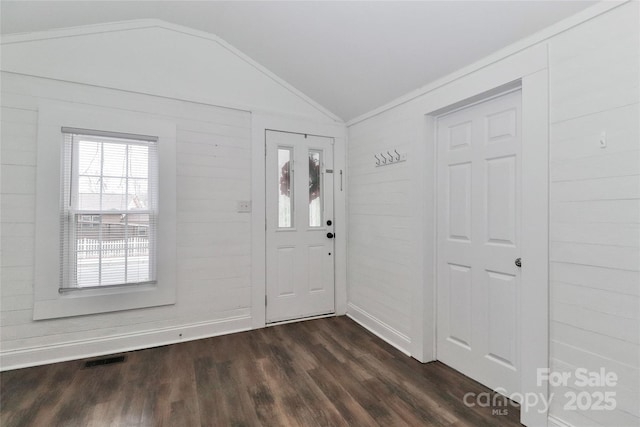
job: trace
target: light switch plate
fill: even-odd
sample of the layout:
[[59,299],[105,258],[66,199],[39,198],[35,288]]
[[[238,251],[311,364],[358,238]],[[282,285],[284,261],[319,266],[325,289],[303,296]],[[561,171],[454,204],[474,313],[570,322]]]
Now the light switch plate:
[[247,213],[251,212],[251,201],[238,201],[237,204],[237,212],[242,213]]

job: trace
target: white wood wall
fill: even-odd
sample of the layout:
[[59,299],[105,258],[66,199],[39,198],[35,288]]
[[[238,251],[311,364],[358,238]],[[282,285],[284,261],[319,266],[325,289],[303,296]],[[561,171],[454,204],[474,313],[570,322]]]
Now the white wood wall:
[[414,207],[415,195],[411,178],[411,165],[408,161],[376,168],[374,154],[394,150],[404,153],[411,152],[411,144],[415,143],[412,130],[413,123],[395,111],[350,128],[348,144],[348,230],[349,234],[347,268],[348,313],[356,320],[373,330],[380,336],[406,352],[410,352],[411,340],[411,303],[414,272],[421,259],[418,250],[419,236],[415,233],[414,220],[415,211]]
[[[131,80],[106,75],[99,79],[86,70],[51,68],[46,65],[51,46],[65,50],[60,40],[37,47],[29,41],[30,60],[24,60],[19,43],[4,52],[2,80],[1,187],[2,254],[0,322],[1,354],[14,360],[50,360],[74,353],[118,351],[114,341],[131,348],[248,328],[251,324],[250,297],[251,240],[249,215],[236,213],[236,201],[250,199],[251,153],[250,113],[169,98],[245,106],[254,102],[249,93],[240,100],[218,98],[214,81],[201,85],[195,79],[186,91],[172,92],[169,84],[184,68],[163,79],[139,82],[150,95],[132,93]],[[618,373],[617,408],[614,412],[574,412],[552,405],[551,415],[575,425],[635,425],[639,424],[640,332],[640,157],[638,62],[638,2],[631,2],[587,21],[541,43],[549,48],[551,149],[550,174],[551,369],[604,368]],[[55,99],[146,112],[178,124],[178,292],[175,306],[35,322],[31,320],[33,273],[37,108],[39,99]],[[415,337],[412,296],[425,278],[420,272],[424,249],[418,229],[423,217],[418,206],[420,183],[416,181],[416,154],[421,152],[423,117],[416,100],[353,125],[349,128],[348,169],[348,282],[349,314],[401,349],[409,352]],[[327,119],[327,115],[305,101],[281,95],[288,102],[272,107],[278,112],[294,113],[301,108],[308,117]],[[408,162],[375,169],[373,153],[391,149],[408,152]],[[185,52],[196,48],[189,40],[160,32],[168,41],[165,46],[190,46]],[[69,80],[91,78],[86,85],[25,76],[57,72],[49,77]],[[205,67],[218,67],[217,57],[197,57]],[[135,33],[142,44],[159,29]],[[153,64],[163,64],[168,51],[157,52]],[[599,148],[600,132],[607,133],[608,148]],[[137,50],[128,37],[120,46]],[[93,50],[95,43],[82,43],[75,47]],[[103,35],[94,40],[112,47]],[[269,100],[260,100],[259,108],[269,108]],[[565,390],[559,387],[551,391],[561,396]]]
[[[264,133],[252,128],[252,114],[283,122],[298,130],[343,126],[337,117],[214,35],[159,21],[147,20],[64,29],[32,34],[9,35],[2,38],[1,93],[1,247],[0,367],[6,369],[157,345],[236,331],[264,324],[264,308],[251,310],[251,290],[259,294],[265,285],[252,283],[252,241],[250,213],[236,213],[238,201],[252,199],[252,162],[259,155]],[[44,98],[142,112],[177,125],[177,304],[170,306],[33,322],[34,240],[36,154],[38,103]]]
[[[639,65],[640,43],[638,2],[631,2],[577,25],[537,45],[548,47],[550,88],[550,251],[551,370],[572,372],[577,368],[596,370],[602,367],[619,375],[615,411],[567,411],[563,409],[565,388],[556,387],[549,390],[557,395],[550,411],[552,417],[577,426],[635,426],[640,424],[640,238],[640,150]],[[408,350],[415,339],[411,323],[413,291],[430,278],[420,275],[422,253],[416,255],[422,236],[416,224],[425,220],[414,199],[423,197],[411,169],[419,167],[425,113],[431,112],[423,107],[439,96],[448,98],[448,87],[455,93],[454,84],[448,84],[415,99],[349,126],[349,201],[348,300],[349,314],[401,349]],[[403,146],[408,153],[408,162],[375,169],[373,155],[376,151]],[[457,79],[456,86],[478,84],[480,71]],[[600,148],[600,133],[606,130],[607,148]],[[478,86],[478,93],[488,89]]]
[[[568,411],[563,408],[564,399],[557,399],[550,411],[553,415],[576,426],[601,425],[631,426],[640,424],[640,284],[640,95],[639,7],[636,1],[553,38],[549,45],[550,109],[550,229],[551,369],[572,371],[580,367],[598,371],[601,367],[618,374],[617,407],[615,411]],[[601,132],[606,132],[607,147],[600,148]],[[561,386],[551,390],[561,397],[567,390]],[[593,392],[592,387],[571,390]]]
[[[150,342],[144,334],[155,334],[155,343],[188,339],[197,336],[250,328],[250,213],[236,213],[238,200],[250,200],[251,116],[246,112],[38,78],[2,73],[1,162],[2,264],[1,333],[3,357],[17,351],[8,361],[27,363],[39,353],[50,358],[72,356],[78,351],[99,351],[101,339],[139,335],[138,343],[129,346],[145,346]],[[141,111],[177,125],[177,305],[138,310],[40,321],[32,321],[33,296],[35,191],[38,102],[42,99],[54,99],[126,110]],[[111,351],[118,351],[123,344],[116,340]],[[93,344],[87,347],[73,344],[84,340]],[[47,346],[59,347],[57,353]]]
[[139,20],[94,25],[34,33],[2,35],[2,70],[12,72],[123,90],[240,109],[292,115],[320,120],[341,121],[334,115],[213,34],[155,20]]

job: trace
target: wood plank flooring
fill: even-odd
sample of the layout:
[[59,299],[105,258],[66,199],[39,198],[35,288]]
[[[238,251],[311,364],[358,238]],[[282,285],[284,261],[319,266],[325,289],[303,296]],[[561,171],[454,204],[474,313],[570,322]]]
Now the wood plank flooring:
[[127,360],[123,363],[84,368],[84,361],[73,361],[0,373],[1,389],[0,426],[11,426],[266,426],[519,426],[519,409],[511,406],[497,408],[508,410],[508,415],[492,415],[492,408],[468,407],[462,402],[466,392],[489,392],[483,386],[438,362],[423,364],[399,352],[346,317],[336,317],[283,325],[252,331],[126,353]]

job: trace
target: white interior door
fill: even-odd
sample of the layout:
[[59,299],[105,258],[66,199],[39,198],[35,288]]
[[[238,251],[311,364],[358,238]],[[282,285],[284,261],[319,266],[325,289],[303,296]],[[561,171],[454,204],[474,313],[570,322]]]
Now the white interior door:
[[516,260],[520,255],[521,179],[521,91],[515,91],[440,117],[437,122],[438,188],[437,358],[468,376],[507,395],[520,391],[519,337],[520,275]]
[[333,161],[333,139],[322,137],[274,131],[267,131],[266,140],[266,287],[267,298],[266,322],[270,323],[335,312],[334,291]]

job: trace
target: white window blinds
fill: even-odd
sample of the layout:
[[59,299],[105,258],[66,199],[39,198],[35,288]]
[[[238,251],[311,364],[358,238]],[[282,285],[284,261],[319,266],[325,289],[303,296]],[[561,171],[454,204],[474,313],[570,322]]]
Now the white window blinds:
[[156,137],[67,128],[61,128],[64,135],[62,190],[60,291],[66,291],[111,286],[120,286],[154,282],[156,278],[156,228],[158,212],[158,158]]

